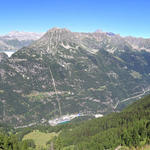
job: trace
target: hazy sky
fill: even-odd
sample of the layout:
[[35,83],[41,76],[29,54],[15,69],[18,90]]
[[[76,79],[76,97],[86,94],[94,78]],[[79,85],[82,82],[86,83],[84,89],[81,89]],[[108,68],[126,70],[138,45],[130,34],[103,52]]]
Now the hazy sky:
[[119,33],[124,36],[129,35],[135,36],[150,37],[150,0],[0,0],[0,34],[4,34],[9,32],[13,30],[25,31],[34,32],[46,32],[49,28],[56,27],[65,27],[73,31],[84,32],[93,32],[98,29],[110,32]]

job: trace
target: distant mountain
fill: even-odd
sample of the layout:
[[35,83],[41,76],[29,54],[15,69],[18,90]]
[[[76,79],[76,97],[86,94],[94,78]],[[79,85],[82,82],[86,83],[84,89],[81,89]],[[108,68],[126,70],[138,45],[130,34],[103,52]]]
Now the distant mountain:
[[25,32],[17,31],[13,31],[3,36],[3,38],[7,39],[8,40],[16,39],[20,41],[27,40],[37,40],[45,33],[41,33],[29,32]]
[[148,93],[150,89],[149,87],[150,83],[150,53],[146,50],[138,48],[136,50],[130,43],[128,39],[124,38],[119,35],[102,32],[86,33],[82,33],[72,32],[67,29],[53,28],[47,32],[38,40],[34,42],[29,46],[21,49],[14,54],[9,58],[2,54],[0,54],[1,61],[0,64],[0,116],[2,121],[20,125],[25,123],[38,122],[43,119],[49,120],[51,118],[59,116],[60,112],[63,114],[78,113],[83,113],[87,114],[96,113],[102,113],[103,114],[115,111],[119,111],[134,100]]
[[25,32],[13,31],[5,35],[1,36],[0,37],[0,51],[3,50],[17,50],[25,46],[28,46],[29,45],[34,41],[40,38],[43,34],[43,33],[26,32]]

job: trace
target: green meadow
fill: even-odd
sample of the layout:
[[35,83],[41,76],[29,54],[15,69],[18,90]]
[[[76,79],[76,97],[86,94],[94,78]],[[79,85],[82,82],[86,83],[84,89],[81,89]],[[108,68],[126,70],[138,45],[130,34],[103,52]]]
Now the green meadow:
[[37,130],[34,130],[34,131],[24,136],[23,140],[31,139],[35,142],[36,148],[46,148],[47,147],[46,143],[52,139],[59,134],[54,132],[50,133],[47,133],[41,132]]

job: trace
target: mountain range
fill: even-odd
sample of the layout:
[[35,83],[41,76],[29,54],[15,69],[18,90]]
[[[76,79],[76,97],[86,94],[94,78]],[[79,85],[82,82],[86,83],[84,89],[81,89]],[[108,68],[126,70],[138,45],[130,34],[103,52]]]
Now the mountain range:
[[1,35],[0,38],[0,51],[5,50],[17,50],[25,46],[27,46],[33,42],[34,41],[39,39],[44,33],[39,33],[29,32],[13,31],[5,35]]
[[26,47],[20,49],[9,58],[3,53],[0,54],[0,118],[3,122],[7,122],[16,125],[21,125],[35,122],[39,122],[43,119],[47,120],[60,115],[76,113],[85,113],[83,114],[99,113],[104,114],[115,111],[119,111],[134,100],[144,95],[149,92],[150,76],[150,45],[150,39],[137,38],[131,37],[122,37],[114,33],[97,31],[92,33],[84,33],[72,32],[68,29],[52,28],[45,33],[41,38],[33,42]]

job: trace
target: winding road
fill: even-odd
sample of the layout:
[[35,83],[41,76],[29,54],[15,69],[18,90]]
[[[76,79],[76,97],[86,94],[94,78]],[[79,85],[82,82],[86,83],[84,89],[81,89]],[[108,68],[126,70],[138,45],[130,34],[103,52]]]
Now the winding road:
[[146,94],[145,93],[149,92],[150,91],[150,87],[149,87],[145,90],[144,88],[142,93],[135,96],[130,97],[122,100],[123,101],[118,101],[115,106],[112,107],[115,109],[116,109],[120,103],[121,103],[131,100],[129,99],[134,99],[142,96]]

